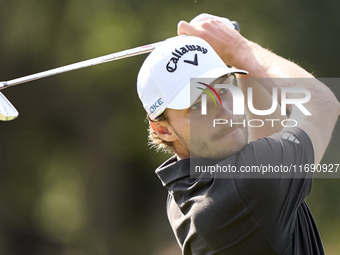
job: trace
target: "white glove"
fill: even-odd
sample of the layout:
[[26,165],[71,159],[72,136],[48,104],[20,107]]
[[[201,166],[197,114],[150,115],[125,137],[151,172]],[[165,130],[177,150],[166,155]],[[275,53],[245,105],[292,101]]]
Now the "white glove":
[[213,15],[205,13],[200,14],[190,21],[190,24],[199,23],[197,22],[203,21],[209,19],[216,19],[220,20],[226,24],[233,28],[235,28],[231,21],[230,20],[226,18]]

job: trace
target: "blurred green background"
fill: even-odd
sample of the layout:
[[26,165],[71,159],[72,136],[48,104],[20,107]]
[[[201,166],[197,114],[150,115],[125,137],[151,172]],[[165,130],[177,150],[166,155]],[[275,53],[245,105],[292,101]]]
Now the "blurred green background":
[[[15,121],[0,123],[0,255],[27,255],[109,255],[116,254],[175,255],[180,253],[167,220],[165,210],[166,192],[153,170],[170,156],[156,153],[147,147],[147,136],[144,111],[136,93],[136,79],[138,71],[146,55],[142,55],[35,81],[3,91],[21,114]],[[318,77],[338,77],[340,17],[338,13],[340,2],[328,0],[323,1],[311,0],[279,1],[181,0],[166,1],[158,0],[61,0],[55,1],[33,0],[0,0],[0,80],[8,80],[41,71],[165,39],[176,35],[177,23],[182,19],[188,21],[202,12],[228,17],[240,23],[243,35],[282,56],[293,60]],[[315,179],[313,191],[308,201],[319,228],[327,255],[340,254],[340,179]],[[330,163],[339,163],[340,130],[339,125],[323,162]],[[340,86],[334,86],[332,90],[340,93]]]

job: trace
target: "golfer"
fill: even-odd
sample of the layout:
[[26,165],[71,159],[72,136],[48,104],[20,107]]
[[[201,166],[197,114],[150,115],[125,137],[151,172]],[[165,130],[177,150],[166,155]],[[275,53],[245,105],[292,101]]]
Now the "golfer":
[[[254,166],[294,166],[318,164],[322,158],[329,142],[340,111],[340,104],[330,89],[296,64],[280,57],[245,38],[236,31],[227,19],[204,14],[197,17],[190,23],[182,21],[178,24],[178,35],[187,35],[166,41],[159,46],[147,57],[140,70],[137,83],[138,94],[146,111],[150,125],[149,136],[151,143],[159,149],[171,151],[175,154],[157,169],[156,173],[168,191],[167,208],[167,215],[177,241],[183,254],[207,255],[220,254],[237,255],[292,254],[301,255],[324,254],[321,238],[305,199],[311,192],[312,180],[310,172],[297,176],[270,178],[247,178],[247,173],[239,172],[242,168]],[[248,105],[245,106],[245,116],[233,113],[233,94],[231,89],[226,89],[217,84],[232,84],[245,93],[250,85],[255,87],[252,95],[254,108],[265,111],[272,105],[272,98],[278,98],[277,108],[266,115],[255,115]],[[194,163],[196,159],[206,163],[213,161],[216,166],[235,168],[238,172],[231,172],[223,176],[212,173],[207,177],[194,177],[190,175],[190,164]],[[304,94],[305,99],[303,104],[282,104],[279,97],[273,97],[274,92],[280,95],[285,87],[311,92],[310,98]],[[259,128],[247,125],[247,121],[256,117],[257,121],[269,119],[277,120],[265,124]],[[196,82],[193,90],[190,82],[190,78],[203,78],[202,82]],[[304,93],[291,94],[287,98],[296,99]],[[288,118],[296,121],[287,125],[281,125]],[[235,125],[217,124],[213,126],[215,120]],[[193,137],[192,130],[202,130],[197,134]],[[206,105],[207,113],[202,110]]]

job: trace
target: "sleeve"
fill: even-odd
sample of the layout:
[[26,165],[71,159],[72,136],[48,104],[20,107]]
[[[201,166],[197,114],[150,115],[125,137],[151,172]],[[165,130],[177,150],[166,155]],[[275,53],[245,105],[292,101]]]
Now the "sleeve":
[[278,166],[297,167],[296,171],[286,175],[279,172],[275,174],[274,178],[263,175],[263,178],[247,178],[247,173],[240,174],[239,178],[235,178],[235,184],[242,199],[268,239],[277,250],[284,250],[292,235],[296,221],[296,213],[298,208],[311,191],[312,183],[312,172],[301,172],[297,170],[300,165],[310,164],[314,164],[314,153],[311,141],[307,134],[302,130],[298,128],[285,129],[285,130],[266,138],[260,139],[251,143],[240,152],[237,159],[237,163],[240,168],[242,165],[253,166]]

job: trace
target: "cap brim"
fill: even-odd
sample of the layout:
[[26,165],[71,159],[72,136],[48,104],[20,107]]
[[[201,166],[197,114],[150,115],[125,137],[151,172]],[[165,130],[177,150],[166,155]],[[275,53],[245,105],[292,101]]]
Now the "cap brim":
[[[203,92],[203,90],[198,89],[191,91],[190,90],[190,81],[183,89],[179,91],[179,92],[168,105],[167,108],[178,110],[186,109],[190,107],[199,97]],[[248,72],[246,71],[233,68],[230,68],[226,66],[224,67],[220,67],[212,69],[194,78],[205,78],[205,83],[206,81],[209,85],[210,84],[217,79],[222,76],[228,74],[233,73],[248,74]]]

